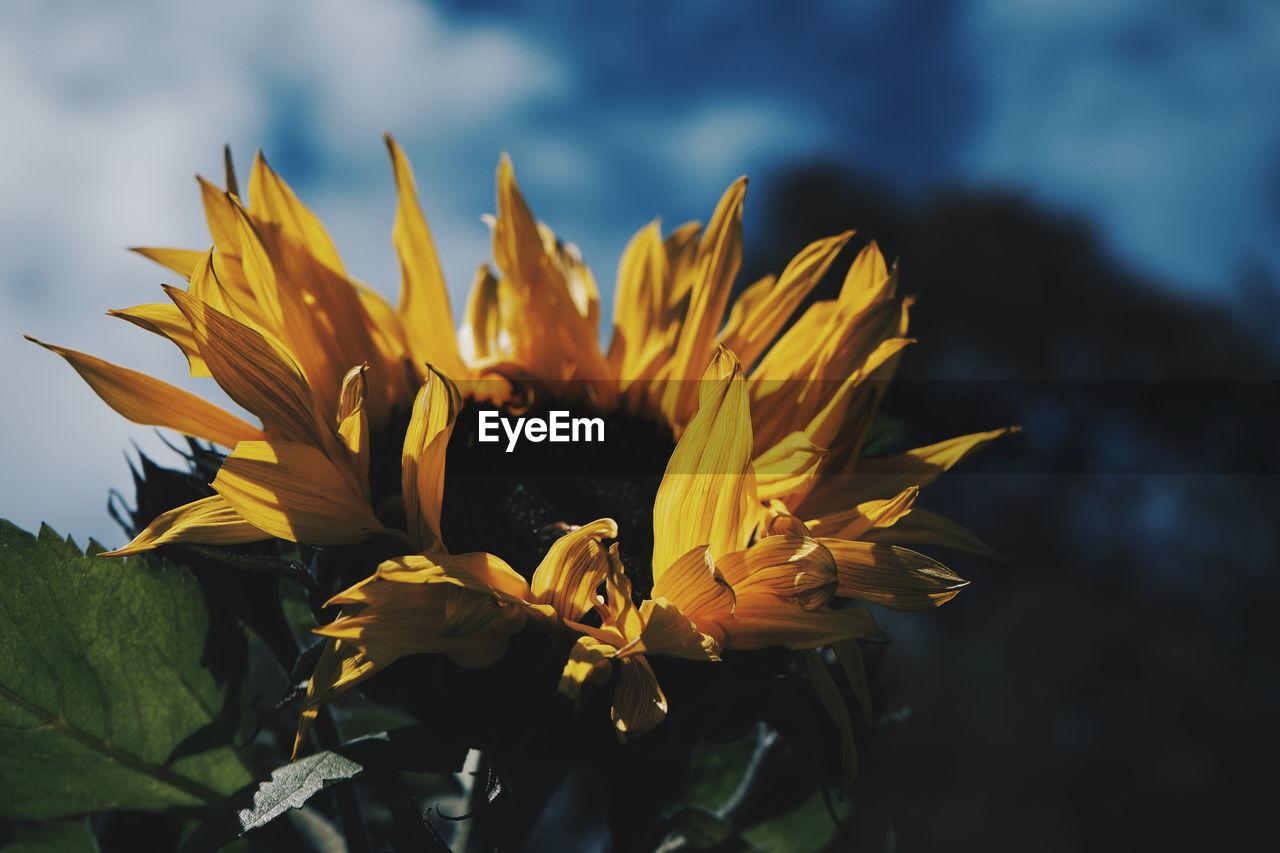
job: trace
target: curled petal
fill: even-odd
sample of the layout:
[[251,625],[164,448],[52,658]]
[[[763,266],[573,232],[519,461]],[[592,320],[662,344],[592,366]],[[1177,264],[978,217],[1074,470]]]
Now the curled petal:
[[[641,606],[640,613],[644,626],[638,638],[618,652],[622,658],[640,653],[657,654],[701,661],[718,661],[721,644],[718,638],[699,629],[681,609],[667,599],[646,600]],[[712,629],[720,633],[718,627]],[[708,625],[714,624],[708,619]]]
[[738,597],[750,593],[765,593],[791,600],[805,609],[815,609],[824,606],[836,591],[838,577],[834,558],[822,543],[807,536],[773,535],[762,539],[748,549],[727,555],[717,564]]
[[462,402],[458,390],[446,376],[431,367],[426,380],[416,397],[402,452],[402,488],[410,537],[425,550],[444,551],[444,546],[440,536],[440,517],[443,498],[445,458],[448,444]]
[[397,584],[374,578],[360,586],[359,601],[354,613],[313,631],[324,636],[333,637],[358,648],[380,668],[408,654],[444,653],[461,666],[475,669],[490,665],[501,656],[522,612],[517,608],[505,608],[489,594],[441,584]]
[[942,605],[955,596],[967,583],[948,568],[934,559],[902,547],[827,538],[820,540],[835,558],[839,577],[838,595],[880,604],[897,610],[914,611]]
[[533,597],[539,603],[551,605],[561,618],[575,621],[579,620],[597,604],[596,590],[604,580],[610,569],[608,553],[602,545],[603,539],[615,539],[619,532],[615,521],[605,518],[589,523],[563,536],[554,543],[534,574],[531,583]]
[[588,682],[600,684],[608,678],[615,649],[611,646],[585,634],[579,637],[571,650],[560,679],[558,690],[576,702],[580,698],[582,686]]
[[362,493],[367,501],[369,494],[368,478],[370,451],[370,437],[368,415],[366,411],[366,404],[368,393],[367,364],[351,368],[344,378],[339,397],[339,406],[337,414],[338,435],[349,456],[355,475],[361,486]]
[[765,536],[780,535],[789,535],[809,538],[812,534],[810,528],[802,521],[788,511],[786,505],[775,500],[770,502],[766,515],[763,528]]
[[667,700],[647,659],[642,656],[621,659],[618,683],[615,689],[611,714],[620,741],[625,742],[654,728],[664,719],[668,709]]
[[734,598],[733,590],[720,574],[710,557],[707,546],[696,546],[670,566],[655,584],[651,596],[656,599],[668,599],[692,619],[696,620],[705,615],[713,617],[729,615],[732,611]]

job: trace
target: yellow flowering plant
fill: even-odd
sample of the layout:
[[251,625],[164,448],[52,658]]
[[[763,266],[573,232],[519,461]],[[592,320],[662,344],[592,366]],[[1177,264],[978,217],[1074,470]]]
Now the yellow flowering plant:
[[[745,178],[731,184],[705,225],[645,226],[630,242],[619,264],[608,344],[602,344],[600,288],[578,251],[532,214],[505,156],[498,167],[491,264],[479,268],[458,325],[405,152],[387,137],[399,202],[391,235],[402,273],[397,303],[351,278],[320,221],[258,155],[243,195],[229,166],[225,189],[200,180],[210,249],[136,248],[179,278],[158,301],[108,312],[177,345],[194,376],[215,382],[247,415],[232,413],[180,388],[66,347],[35,341],[65,358],[106,403],[130,421],[172,429],[192,440],[188,499],[135,512],[131,541],[105,556],[232,567],[270,564],[309,589],[315,617],[311,650],[283,667],[302,667],[294,736],[280,747],[297,762],[341,749],[326,707],[355,690],[382,704],[405,706],[433,740],[475,751],[509,796],[526,798],[484,829],[478,810],[471,843],[518,847],[564,774],[586,766],[618,787],[607,818],[618,845],[644,849],[638,835],[676,798],[694,745],[768,727],[820,732],[825,749],[813,785],[850,783],[857,772],[857,741],[873,715],[863,650],[883,638],[870,606],[917,612],[950,602],[966,582],[918,547],[984,548],[957,524],[915,507],[922,489],[965,457],[1009,430],[996,428],[877,458],[863,455],[884,389],[907,345],[910,302],[873,241],[856,253],[833,298],[812,298],[853,234],[819,238],[779,272],[739,288]],[[557,412],[599,426],[596,444],[554,439]],[[554,434],[546,441],[528,424],[540,418]]]

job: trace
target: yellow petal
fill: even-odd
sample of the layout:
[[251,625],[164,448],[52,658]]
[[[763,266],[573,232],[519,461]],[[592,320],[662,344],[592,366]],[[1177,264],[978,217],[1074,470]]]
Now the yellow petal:
[[927,486],[943,473],[973,452],[1006,434],[1017,432],[1019,428],[1015,426],[958,437],[892,457],[858,459],[851,475],[833,474],[823,477],[797,508],[797,514],[806,519],[820,519],[846,512],[851,505],[873,500],[885,499],[901,493],[911,486]]
[[800,304],[822,278],[854,232],[847,231],[841,234],[816,241],[805,248],[791,261],[773,286],[746,312],[741,324],[733,333],[722,338],[724,345],[736,353],[745,365],[752,365],[783,328]]
[[172,304],[157,303],[140,305],[127,309],[112,310],[107,312],[110,316],[119,317],[153,333],[165,337],[181,349],[188,362],[191,377],[210,377],[211,375],[199,349],[189,323],[179,310]]
[[776,501],[771,501],[765,522],[764,531],[764,536],[783,535],[788,535],[808,538],[812,536],[810,528],[798,517],[786,511],[786,506]]
[[185,279],[189,279],[192,272],[205,253],[194,250],[167,248],[134,247],[130,250],[159,264],[179,274]]
[[864,661],[861,648],[856,640],[847,640],[830,644],[830,648],[844,672],[852,690],[858,701],[860,713],[865,724],[869,726],[873,720],[873,710]]
[[305,444],[281,441],[248,441],[240,443],[223,464],[211,487],[248,521],[275,537],[318,545],[356,542],[383,528],[362,495],[350,472],[339,467],[320,451]]
[[868,497],[885,497],[895,494],[912,485],[924,487],[975,451],[1003,436],[1018,431],[1018,427],[1008,427],[962,436],[912,450],[900,455],[882,458],[867,458],[859,460],[855,472],[864,492],[873,488],[878,494],[869,494]]
[[794,649],[807,649],[851,639],[883,636],[864,605],[838,610],[822,609],[806,610],[797,603],[766,592],[739,593],[733,619],[727,623],[726,649],[756,649],[779,645]]
[[352,468],[366,501],[370,495],[368,481],[370,442],[368,418],[365,408],[368,391],[367,375],[368,365],[360,365],[351,369],[344,378],[340,393],[337,419],[339,436],[350,457]]
[[401,287],[398,313],[402,319],[407,341],[414,360],[420,364],[433,363],[447,374],[462,377],[465,372],[454,329],[448,291],[432,237],[420,207],[411,166],[403,151],[389,134],[385,139],[391,158],[399,199],[392,237],[401,268]]
[[688,299],[693,283],[693,278],[696,271],[698,252],[702,229],[701,222],[692,221],[683,224],[672,230],[663,241],[664,250],[667,256],[669,274],[661,303],[666,309],[666,321],[670,322],[678,319],[682,324],[687,308]]
[[614,329],[608,356],[609,363],[622,381],[637,378],[641,356],[652,344],[654,338],[660,335],[665,307],[662,303],[668,272],[667,256],[662,239],[659,223],[655,221],[636,234],[625,249],[619,267],[617,288],[614,301]]
[[606,628],[617,633],[616,642],[620,646],[639,636],[645,626],[634,600],[630,580],[625,573],[619,550],[619,543],[613,542],[608,549],[609,571],[606,581],[605,599],[602,605],[598,607]]
[[574,305],[580,315],[593,327],[599,326],[599,290],[592,273],[582,260],[581,251],[576,245],[560,240],[546,223],[538,222],[538,229],[543,241],[544,251],[555,263],[564,279]]
[[[870,380],[887,380],[900,352],[912,340],[899,337],[884,339],[892,330],[895,306],[889,305],[870,318],[838,308],[820,328],[810,328],[790,351],[792,359],[781,366],[790,374],[767,381],[754,379],[751,384],[753,419],[757,426],[756,449],[759,453],[800,425],[813,443],[828,450],[831,458],[823,467],[829,470],[832,460],[839,459],[850,446],[859,446],[885,385]],[[761,370],[778,371],[781,367],[773,362],[777,346],[762,363]],[[792,346],[785,339],[779,346]]]
[[498,617],[503,609],[490,595],[444,584],[395,584],[376,579],[362,586],[362,605],[357,613],[313,630],[318,634],[339,639],[358,648],[380,668],[409,654],[443,653],[460,665],[469,668],[482,668],[495,662],[504,653],[514,624]]
[[99,556],[123,556],[146,551],[171,542],[189,542],[202,544],[223,545],[239,544],[269,539],[269,535],[247,521],[218,494],[176,508],[159,515],[127,545],[114,551],[104,553]]
[[767,301],[777,285],[778,280],[775,275],[769,274],[748,286],[733,300],[728,318],[720,331],[718,339],[719,344],[737,353],[734,343],[740,347],[749,333],[744,329],[753,313],[757,310],[759,306]]
[[741,218],[747,179],[743,177],[735,181],[724,194],[699,244],[689,306],[672,361],[671,383],[665,389],[663,409],[672,423],[683,422],[694,407],[696,383],[705,365],[712,358],[715,341],[741,260],[742,245]]
[[615,689],[611,714],[620,741],[625,742],[630,738],[636,737],[656,727],[665,717],[668,707],[666,698],[647,659],[641,655],[621,660],[618,683]]
[[352,282],[364,308],[371,321],[371,331],[379,348],[389,368],[410,359],[408,344],[403,324],[397,311],[379,292],[357,282]]
[[[598,330],[579,313],[559,265],[547,254],[536,220],[518,188],[509,158],[504,155],[498,169],[498,216],[493,229],[494,259],[510,287],[513,314],[521,320],[507,326],[514,359],[535,376],[545,379],[603,379],[611,375],[598,346]],[[607,392],[607,387],[600,386],[599,393]]]
[[850,716],[842,695],[826,664],[819,653],[813,650],[805,650],[802,655],[809,681],[824,708],[836,726],[841,740],[840,748],[842,777],[845,786],[850,785],[856,777],[858,769],[858,757],[854,741]]
[[509,355],[508,348],[503,339],[503,330],[499,297],[500,284],[486,265],[481,265],[478,269],[469,294],[463,323],[459,333],[461,350],[470,362],[477,362]]
[[[644,601],[640,609],[640,617],[645,627],[634,641],[620,650],[620,658],[640,653],[658,654],[700,661],[718,661],[722,634],[719,625],[721,620],[728,617],[728,611],[708,611],[703,614],[704,623],[697,625],[671,601],[661,598]],[[705,624],[714,634],[699,629]]]
[[[795,427],[794,423],[816,421],[808,431],[815,444],[827,448],[837,459],[858,449],[879,396],[875,388],[864,387],[865,379],[888,379],[898,359],[899,342],[893,351],[879,350],[888,338],[903,338],[908,300],[893,297],[892,281],[888,279],[858,296],[813,304],[766,354],[752,375],[753,416],[757,425],[756,448],[760,453]],[[867,252],[859,256],[865,261]]]
[[924,555],[901,547],[835,539],[826,538],[819,540],[832,554],[836,562],[839,578],[838,595],[880,604],[897,610],[914,611],[942,605],[955,596],[967,583],[944,565]]
[[[348,279],[336,249],[318,218],[304,206],[283,180],[272,171],[259,152],[250,175],[251,218],[272,262],[278,267],[274,290],[280,305],[281,325],[277,331],[292,350],[316,387],[317,400],[322,410],[331,410],[342,376],[351,365],[375,360],[377,353],[360,296]],[[379,426],[386,418],[390,402],[381,398],[380,387],[372,386],[370,404],[370,421]]]
[[374,380],[383,387],[380,397],[385,401],[391,401],[395,407],[407,406],[414,395],[414,390],[425,376],[426,366],[414,364],[410,356],[403,326],[398,313],[381,294],[357,282],[352,282],[369,321],[369,330],[372,342],[380,361],[374,361]]
[[[831,448],[836,444],[837,438],[850,422],[860,417],[862,413],[852,405],[854,394],[867,380],[871,379],[882,366],[914,341],[906,338],[891,338],[878,345],[872,352],[838,387],[804,429],[812,442],[822,447]],[[815,395],[815,400],[821,400],[822,394]]]
[[321,426],[312,407],[311,389],[301,369],[284,346],[262,332],[232,318],[181,290],[166,287],[167,293],[186,317],[214,378],[233,400],[262,419],[268,433],[288,441],[302,442],[326,449],[336,445],[331,428]]
[[761,539],[747,549],[724,555],[717,564],[737,596],[758,593],[767,593],[794,601],[805,609],[811,610],[825,605],[835,593],[838,580],[835,560],[823,544],[807,536],[785,535],[772,535]]
[[790,434],[754,459],[752,467],[757,481],[757,493],[761,501],[780,500],[790,503],[794,496],[802,496],[808,492],[812,483],[818,475],[822,461],[827,455],[827,450],[817,444],[803,431],[798,430]]
[[402,488],[409,535],[425,551],[444,551],[444,546],[440,536],[440,515],[443,498],[446,450],[461,403],[459,392],[448,378],[431,367],[425,382],[417,394],[402,450]]
[[862,308],[892,296],[892,277],[877,243],[873,240],[860,252],[848,270],[838,298],[841,303]]
[[232,448],[240,441],[263,438],[263,432],[230,413],[183,390],[141,373],[118,366],[86,354],[42,342],[30,336],[26,338],[62,356],[104,401],[126,419],[140,424],[166,427],[191,436]]
[[303,702],[290,760],[296,760],[302,745],[317,716],[320,705],[332,700],[375,673],[379,667],[357,648],[335,639],[327,639],[310,681]]
[[706,545],[695,547],[678,559],[665,571],[654,585],[651,595],[654,599],[668,599],[692,619],[696,621],[703,616],[727,616],[732,612],[734,597],[732,589],[720,574],[710,556]]
[[737,360],[732,354],[722,349],[718,351],[702,382],[700,406],[673,452],[655,498],[653,570],[656,583],[669,566],[697,545],[709,545],[712,560],[744,546],[750,534],[746,504],[753,485],[750,475],[752,436],[746,391]]
[[578,621],[596,605],[596,590],[604,580],[610,569],[608,553],[602,545],[603,540],[616,538],[618,534],[617,524],[611,519],[606,518],[594,521],[568,533],[554,542],[532,577],[531,588],[535,600],[552,606],[562,619]]
[[270,168],[262,154],[258,152],[251,168],[249,191],[254,218],[270,224],[298,240],[315,260],[341,275],[346,274],[335,246],[318,218],[302,204],[289,186]]
[[994,559],[1004,559],[1003,555],[988,546],[970,530],[953,520],[927,510],[915,509],[912,513],[891,527],[874,528],[866,533],[864,538],[876,542],[917,547],[945,547]]
[[610,672],[613,648],[589,636],[579,636],[572,649],[563,670],[558,687],[559,692],[569,697],[576,703],[580,697],[582,686],[589,682],[600,684],[607,679]]
[[240,254],[240,261],[244,279],[252,296],[254,304],[258,307],[272,331],[277,334],[287,334],[286,323],[282,305],[282,295],[276,267],[276,261],[269,252],[259,228],[242,206],[229,196],[228,203],[234,215]]
[[232,197],[226,192],[201,177],[197,176],[201,192],[206,221],[215,246],[218,252],[239,260],[240,251],[239,236],[240,231],[232,204]]
[[770,382],[769,390],[789,390],[794,397],[795,388],[786,389],[783,383],[792,381],[811,361],[816,347],[822,339],[823,329],[829,325],[836,312],[837,304],[832,300],[823,300],[810,305],[804,312],[768,350],[759,364],[752,373],[753,399],[761,394],[754,388]]
[[512,603],[530,603],[533,598],[528,582],[503,560],[491,554],[478,552],[453,555],[437,553],[401,556],[381,563],[377,570],[378,576],[392,582],[411,583],[447,582],[478,591],[485,591]]
[[[236,320],[261,331],[266,329],[269,323],[261,307],[243,279],[242,268],[237,257],[234,272],[226,270],[220,275],[216,268],[228,266],[228,261],[214,250],[210,250],[197,263],[191,274],[188,292],[192,297],[229,316]],[[225,282],[223,276],[231,276],[238,280],[234,283]]]
[[911,512],[920,490],[919,486],[910,486],[893,498],[880,500],[866,501],[849,510],[810,520],[809,525],[813,536],[832,536],[836,538],[854,540],[863,538],[872,529],[888,527],[897,523]]

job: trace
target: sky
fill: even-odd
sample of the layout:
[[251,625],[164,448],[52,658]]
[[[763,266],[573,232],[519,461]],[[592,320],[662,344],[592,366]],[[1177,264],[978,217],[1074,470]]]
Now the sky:
[[0,99],[6,105],[0,155],[0,353],[7,368],[8,407],[0,423],[0,517],[118,544],[123,537],[104,513],[107,490],[129,484],[125,456],[135,444],[165,463],[174,461],[154,431],[116,417],[58,358],[21,340],[22,333],[93,353],[225,402],[212,384],[188,378],[177,350],[103,312],[159,299],[169,273],[123,250],[129,245],[207,246],[194,174],[220,179],[221,145],[229,142],[245,169],[258,147],[327,224],[353,274],[390,295],[399,279],[388,237],[396,202],[380,134],[392,131],[409,152],[457,306],[476,266],[488,259],[487,232],[479,217],[493,208],[493,172],[501,152],[509,151],[536,214],[581,248],[607,290],[628,236],[657,215],[670,224],[708,216],[719,194],[739,173],[753,176],[746,211],[749,238],[752,200],[790,165],[816,159],[856,168],[911,198],[943,186],[1010,189],[1094,224],[1121,263],[1185,293],[1225,300],[1248,262],[1280,272],[1280,5],[1275,2],[1130,0],[879,0],[807,3],[651,0],[647,3],[366,0],[227,0],[221,4],[144,0],[123,4],[7,0],[0,8]]

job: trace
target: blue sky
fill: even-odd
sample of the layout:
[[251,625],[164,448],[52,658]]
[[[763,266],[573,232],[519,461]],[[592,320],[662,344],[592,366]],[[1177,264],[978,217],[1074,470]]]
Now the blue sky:
[[509,150],[537,213],[579,246],[607,286],[628,235],[656,215],[671,223],[706,217],[720,191],[739,173],[754,178],[747,209],[787,163],[822,157],[877,176],[909,196],[944,184],[1010,188],[1094,222],[1122,262],[1188,292],[1224,297],[1245,260],[1258,259],[1280,271],[1280,4],[1143,0],[981,0],[965,4],[913,0],[606,4],[564,0],[536,3],[301,0],[101,3],[8,1],[0,9],[0,89],[6,108],[0,178],[0,353],[9,369],[10,406],[0,426],[0,514],[30,528],[45,519],[63,531],[120,540],[103,511],[106,489],[128,483],[123,453],[133,441],[167,459],[152,431],[117,419],[57,359],[18,339],[24,331],[154,373],[217,399],[217,392],[184,377],[180,356],[102,311],[157,300],[165,272],[123,252],[124,245],[205,245],[193,172],[218,176],[221,143],[230,141],[244,164],[259,146],[326,221],[355,274],[390,294],[398,278],[388,241],[394,198],[379,134],[393,131],[413,157],[428,214],[456,295],[489,252],[480,215],[492,207],[492,174],[500,151]]

